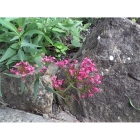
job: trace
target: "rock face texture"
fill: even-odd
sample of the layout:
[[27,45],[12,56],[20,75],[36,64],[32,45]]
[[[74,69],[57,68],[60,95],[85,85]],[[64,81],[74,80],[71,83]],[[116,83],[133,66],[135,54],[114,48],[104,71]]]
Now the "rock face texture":
[[30,113],[25,112],[20,110],[15,109],[7,108],[4,109],[0,108],[0,122],[79,122],[74,116],[69,113],[67,113],[63,111],[61,111],[53,117],[45,117],[47,116],[46,114],[41,116]]
[[[35,76],[30,76],[26,77],[25,87],[24,92],[25,93],[21,94],[21,86],[20,79],[15,78],[2,74],[2,87],[1,85],[2,91],[2,95],[3,95],[1,99],[3,103],[4,102],[7,103],[9,107],[18,109],[30,112],[43,113],[48,114],[52,113],[52,107],[53,97],[53,93],[49,92],[46,91],[44,87],[40,84],[39,85],[39,86],[37,98],[35,101],[34,94],[34,86]],[[51,80],[49,75],[45,75],[41,77],[41,79],[42,83],[46,86],[48,86],[52,88],[52,85]]]
[[136,107],[140,107],[140,26],[125,18],[108,18],[103,22],[93,29],[92,33],[88,36],[85,43],[81,49],[77,53],[74,57],[80,61],[85,57],[92,59],[94,63],[95,62],[98,69],[100,73],[103,77],[102,83],[100,85],[101,93],[95,93],[94,97],[91,98],[81,99],[78,91],[68,91],[71,92],[75,92],[78,102],[75,100],[71,100],[71,106],[68,106],[66,103],[59,99],[60,104],[62,105],[64,109],[68,110],[80,120],[82,121],[97,122],[140,122],[140,111],[134,109],[130,104],[128,99],[125,94],[130,97],[133,103]]

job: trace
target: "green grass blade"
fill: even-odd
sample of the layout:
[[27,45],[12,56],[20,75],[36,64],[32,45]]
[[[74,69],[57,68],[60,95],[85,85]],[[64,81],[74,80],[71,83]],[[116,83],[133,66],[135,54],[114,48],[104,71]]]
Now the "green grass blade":
[[13,74],[4,73],[5,75],[16,78],[22,78],[19,76],[17,76]]
[[37,78],[34,83],[34,97],[36,100],[38,91],[39,82],[39,78]]
[[130,105],[135,109],[138,110],[140,110],[140,108],[136,108],[132,102],[133,101],[129,98],[131,97],[127,97],[129,96],[125,94],[125,95],[129,100]]
[[22,80],[21,78],[21,94],[24,92],[25,84]]

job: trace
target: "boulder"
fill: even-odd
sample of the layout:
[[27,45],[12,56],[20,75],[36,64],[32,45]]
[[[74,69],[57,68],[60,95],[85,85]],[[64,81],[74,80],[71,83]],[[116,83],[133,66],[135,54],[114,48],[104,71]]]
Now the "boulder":
[[[23,93],[21,95],[21,83],[20,79],[15,78],[8,76],[3,73],[2,74],[2,83],[1,87],[2,91],[2,95],[1,102],[4,103],[8,104],[8,106],[12,108],[17,109],[23,110],[29,112],[43,113],[47,114],[51,114],[52,112],[53,93],[51,92],[49,92],[39,83],[38,91],[36,100],[34,97],[34,81],[36,80],[35,75],[31,75],[26,77],[25,88]],[[51,79],[49,75],[45,75],[40,78],[40,79],[44,85],[44,86],[48,86],[51,88],[52,88],[52,84]]]
[[69,113],[67,113],[63,111],[61,111],[54,116],[52,117],[47,117],[46,118],[47,114],[43,114],[41,117],[41,115],[37,115],[23,111],[15,109],[12,109],[7,107],[7,108],[4,109],[0,108],[0,122],[79,122],[74,116]]
[[[71,105],[64,101],[58,97],[59,104],[65,109],[63,110],[68,110],[74,115],[81,121],[96,122],[140,122],[140,111],[135,109],[131,106],[127,96],[130,98],[135,107],[140,108],[140,26],[125,18],[107,18],[93,29],[92,33],[88,35],[86,40],[82,47],[73,58],[79,60],[80,63],[84,57],[88,57],[94,61],[101,75],[103,75],[103,80],[99,87],[102,91],[99,93],[95,93],[93,97],[82,99],[80,95],[81,93],[73,89],[69,91],[69,94],[75,94],[78,101],[72,98],[71,101]],[[59,73],[60,77],[64,73]]]

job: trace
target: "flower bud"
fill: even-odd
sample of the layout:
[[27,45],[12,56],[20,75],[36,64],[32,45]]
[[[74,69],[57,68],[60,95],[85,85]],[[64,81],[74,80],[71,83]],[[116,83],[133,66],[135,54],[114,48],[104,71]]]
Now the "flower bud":
[[19,27],[18,30],[20,33],[22,31],[22,27]]

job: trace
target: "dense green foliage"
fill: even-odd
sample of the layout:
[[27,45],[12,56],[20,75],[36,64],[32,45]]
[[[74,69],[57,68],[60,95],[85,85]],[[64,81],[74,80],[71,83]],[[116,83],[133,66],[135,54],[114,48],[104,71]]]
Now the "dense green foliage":
[[[82,42],[84,38],[80,35],[81,31],[88,27],[87,25],[83,26],[82,21],[76,19],[66,18],[0,18],[0,42],[5,43],[5,47],[1,48],[0,49],[0,55],[1,53],[2,57],[0,60],[0,67],[5,66],[7,66],[4,68],[9,68],[15,63],[19,61],[27,61],[30,63],[36,63],[40,66],[40,61],[42,58],[41,54],[49,55],[54,56],[60,59],[61,55],[65,55],[67,50],[71,49],[71,47],[80,47],[82,46]],[[63,40],[68,36],[71,37],[71,41],[69,44],[69,48]]]

